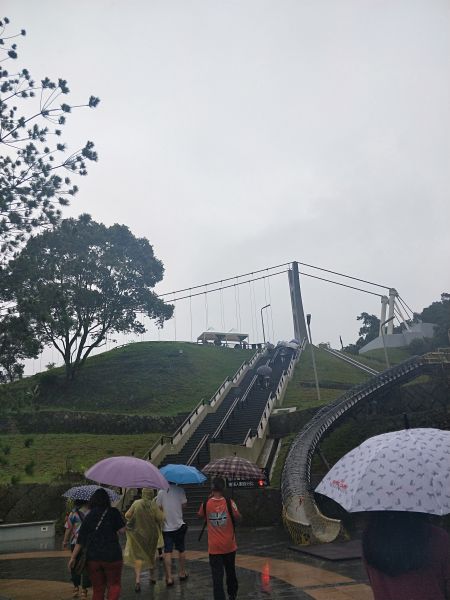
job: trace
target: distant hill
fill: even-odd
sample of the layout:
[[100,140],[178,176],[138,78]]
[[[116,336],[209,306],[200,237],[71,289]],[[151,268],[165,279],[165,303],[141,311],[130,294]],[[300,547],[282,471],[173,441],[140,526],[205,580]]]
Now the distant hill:
[[68,385],[65,383],[63,369],[54,369],[14,383],[0,386],[0,403],[8,397],[15,401],[31,397],[29,392],[39,384],[37,402],[41,410],[70,410],[117,413],[130,413],[152,415],[170,415],[189,411],[203,398],[209,398],[227,376],[233,375],[242,362],[253,356],[253,351],[218,347],[184,342],[140,342],[121,347],[89,358],[79,377]]

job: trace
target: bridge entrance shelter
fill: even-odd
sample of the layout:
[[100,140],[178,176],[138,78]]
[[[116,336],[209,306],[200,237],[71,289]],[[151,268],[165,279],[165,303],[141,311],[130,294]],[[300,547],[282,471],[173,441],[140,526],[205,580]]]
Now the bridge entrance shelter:
[[228,332],[212,331],[208,330],[200,334],[197,339],[197,343],[207,344],[211,343],[217,346],[228,346],[230,345],[244,347],[248,347],[248,334],[236,332]]

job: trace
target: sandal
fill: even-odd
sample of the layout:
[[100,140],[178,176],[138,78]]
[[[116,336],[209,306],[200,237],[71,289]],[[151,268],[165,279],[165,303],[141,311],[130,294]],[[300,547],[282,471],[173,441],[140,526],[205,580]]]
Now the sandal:
[[85,588],[83,588],[81,594],[81,596],[82,600],[87,600],[88,596],[88,590]]
[[79,596],[79,587],[74,587],[72,594],[72,598],[78,598]]
[[137,593],[141,592],[141,587],[140,583],[136,583],[135,586],[135,592]]
[[169,587],[173,586],[174,585],[174,581],[173,579],[169,581],[169,580],[166,579],[166,586]]
[[189,575],[187,572],[184,576],[179,576],[180,583],[181,582],[186,581],[188,579]]

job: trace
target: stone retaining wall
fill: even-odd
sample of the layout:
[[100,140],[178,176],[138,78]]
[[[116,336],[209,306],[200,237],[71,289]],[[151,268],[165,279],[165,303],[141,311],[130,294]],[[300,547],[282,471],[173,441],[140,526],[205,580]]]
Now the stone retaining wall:
[[39,484],[20,484],[13,486],[0,486],[0,522],[9,523],[15,523],[61,519],[65,509],[65,499],[60,495],[72,485],[66,483],[57,485]]
[[[61,531],[62,519],[65,513],[65,501],[61,494],[76,483],[49,484],[20,484],[13,486],[0,486],[0,522],[9,523],[14,523],[49,520],[58,520],[57,526]],[[280,490],[267,489],[235,490],[233,496],[243,516],[242,526],[266,526],[280,524],[282,508]]]
[[33,413],[22,413],[0,418],[0,433],[83,433],[112,434],[137,434],[153,432],[171,433],[179,426],[187,415],[181,414],[174,416],[148,416],[117,414],[62,411],[41,411]]

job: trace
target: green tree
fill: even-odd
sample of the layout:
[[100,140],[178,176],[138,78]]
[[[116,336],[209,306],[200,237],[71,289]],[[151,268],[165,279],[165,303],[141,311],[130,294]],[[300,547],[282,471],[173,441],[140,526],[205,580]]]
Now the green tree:
[[12,382],[22,377],[24,369],[24,365],[21,361],[28,358],[36,358],[43,347],[35,337],[27,322],[24,318],[13,315],[7,315],[2,319],[0,319],[0,383]]
[[136,238],[126,226],[116,224],[110,227],[93,221],[89,215],[83,215],[77,219],[65,219],[52,231],[46,231],[30,239],[18,257],[11,261],[7,267],[5,277],[5,291],[6,299],[15,303],[15,311],[31,324],[39,341],[45,345],[53,345],[63,358],[68,380],[74,378],[93,349],[105,344],[107,335],[116,332],[145,333],[145,327],[138,318],[140,312],[157,321],[159,326],[172,316],[173,306],[166,304],[153,291],[155,284],[162,280],[164,271],[161,261],[155,257],[152,247],[146,238]]
[[72,184],[69,174],[87,175],[87,161],[97,161],[97,154],[91,141],[86,142],[81,149],[68,153],[68,146],[62,140],[62,132],[68,115],[75,109],[83,107],[95,108],[100,100],[92,95],[86,103],[76,104],[61,100],[70,93],[67,81],[60,77],[56,82],[45,76],[38,84],[26,68],[11,72],[5,67],[18,58],[16,38],[25,35],[25,29],[15,35],[7,33],[9,20],[5,18],[0,21],[0,151],[0,264],[5,261],[21,247],[34,229],[57,224],[61,214],[60,207],[65,206],[78,190],[77,186]]
[[359,330],[359,338],[356,343],[358,349],[371,341],[379,336],[380,319],[374,315],[363,312],[357,317],[357,321],[362,321],[362,325]]
[[431,340],[433,348],[449,346],[450,341],[449,337],[450,327],[450,293],[442,293],[440,301],[436,301],[427,307],[418,315],[415,316],[423,322],[432,323],[436,325],[433,338]]

